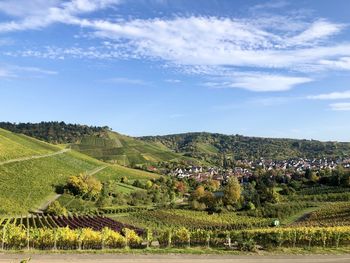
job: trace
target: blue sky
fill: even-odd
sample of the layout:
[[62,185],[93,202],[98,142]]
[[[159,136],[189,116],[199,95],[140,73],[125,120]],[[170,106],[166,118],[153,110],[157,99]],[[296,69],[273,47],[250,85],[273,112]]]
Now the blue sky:
[[107,125],[119,132],[135,136],[201,131],[258,136],[350,141],[350,0],[321,1],[317,0],[270,1],[236,0],[52,0],[0,0],[0,120],[15,122],[33,122],[53,120],[94,125]]

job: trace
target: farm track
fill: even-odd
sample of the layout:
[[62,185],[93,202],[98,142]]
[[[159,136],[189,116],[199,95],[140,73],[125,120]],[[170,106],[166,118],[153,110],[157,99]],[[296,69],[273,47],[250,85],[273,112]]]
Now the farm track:
[[142,255],[120,254],[70,254],[30,254],[25,253],[21,254],[0,254],[0,262],[20,262],[20,260],[31,258],[30,262],[39,263],[78,262],[90,263],[94,262],[107,263],[117,262],[121,263],[134,262],[151,263],[155,262],[160,263],[216,263],[222,262],[239,263],[344,263],[350,261],[350,255],[309,255],[305,256],[293,255],[268,256],[250,255],[246,256],[224,255],[192,255],[186,254],[178,255],[174,254],[164,255]]
[[[37,210],[37,212],[44,211],[47,209],[50,204],[58,199],[61,195],[62,194],[56,194],[56,195],[46,202],[40,206]],[[103,166],[99,167],[98,167],[92,170],[88,171],[87,170],[87,174],[91,176],[99,172],[108,167],[108,165]],[[70,150],[69,148],[68,150]]]
[[0,161],[0,165],[3,165],[16,162],[29,161],[27,160],[39,159],[53,156],[61,154],[63,154],[70,151],[72,149],[64,149],[57,152],[47,154],[31,156],[27,157],[23,157],[14,159],[1,162]]
[[107,165],[103,165],[105,166],[98,167],[92,170],[87,172],[87,174],[91,176],[103,170],[109,166]]

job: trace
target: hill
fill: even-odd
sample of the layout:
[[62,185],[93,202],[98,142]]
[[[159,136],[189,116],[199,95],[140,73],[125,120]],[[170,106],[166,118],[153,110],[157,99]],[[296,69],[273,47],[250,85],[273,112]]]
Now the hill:
[[[27,214],[29,210],[37,208],[44,202],[55,194],[55,188],[61,184],[64,184],[69,176],[76,175],[80,173],[95,173],[96,177],[103,181],[112,180],[120,180],[124,175],[130,179],[149,179],[159,176],[155,174],[116,165],[110,165],[80,153],[73,151],[63,151],[59,147],[22,135],[15,134],[4,130],[0,130],[0,160],[4,160],[9,161],[9,158],[15,158],[13,162],[4,163],[0,163],[0,204],[1,202],[0,214],[17,214],[15,215]],[[28,158],[24,159],[21,157],[29,157],[34,155],[42,158]],[[13,150],[18,148],[18,152]],[[103,168],[107,167],[101,170],[98,168]]]
[[26,123],[21,123],[17,124],[5,122],[0,122],[0,127],[11,131],[17,133],[25,134],[50,143],[70,144],[73,149],[97,159],[132,167],[146,165],[154,165],[160,162],[179,161],[194,162],[196,161],[168,149],[161,144],[143,141],[138,139],[111,131],[107,126],[103,127],[98,127],[75,124],[67,124],[63,122],[54,122]]
[[161,147],[153,143],[143,141],[111,131],[104,131],[91,135],[83,136],[79,142],[72,144],[72,148],[78,151],[98,159],[133,167],[145,164],[156,164],[160,162],[174,161],[186,159],[181,155],[171,151],[165,147]]
[[0,128],[0,162],[1,162],[13,159],[44,154],[48,154],[57,151],[61,150],[61,148],[38,140],[21,134],[16,134],[9,132],[11,131],[4,130]]
[[323,157],[337,157],[350,156],[350,143],[338,142],[324,142],[313,140],[282,139],[268,138],[250,137],[238,135],[227,135],[212,133],[199,132],[197,133],[189,133],[161,136],[149,136],[138,138],[146,142],[160,144],[178,153],[209,162],[220,163],[223,158],[229,158],[234,160],[245,159],[256,159],[260,158],[280,160],[298,157],[314,158]]

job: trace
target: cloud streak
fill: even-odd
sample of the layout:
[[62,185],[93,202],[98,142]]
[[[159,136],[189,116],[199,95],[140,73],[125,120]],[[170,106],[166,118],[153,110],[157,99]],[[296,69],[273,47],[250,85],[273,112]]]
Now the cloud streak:
[[346,90],[348,91],[339,92],[335,92],[323,94],[315,95],[311,95],[307,97],[308,99],[321,100],[331,100],[346,99],[350,99],[350,90]]
[[[117,20],[90,18],[84,15],[121,4],[119,0],[73,0],[64,2],[53,0],[46,1],[36,0],[34,2],[21,0],[23,5],[19,7],[7,0],[0,4],[0,11],[15,17],[13,21],[0,23],[0,32],[5,33],[19,30],[38,29],[57,23],[72,25],[88,30],[89,34],[104,42],[101,48],[86,49],[80,48],[51,48],[45,51],[30,50],[6,53],[10,55],[31,56],[62,59],[66,57],[83,58],[130,58],[159,60],[167,65],[208,78],[222,78],[215,86],[240,88],[256,92],[268,92],[285,91],[314,80],[314,74],[328,70],[350,70],[350,43],[345,41],[341,43],[332,43],[332,38],[343,31],[346,25],[321,18],[310,21],[276,15],[270,17],[236,18],[205,16],[178,16],[170,18],[134,19],[121,19]],[[287,4],[285,1],[256,6],[255,10],[280,8]],[[40,11],[33,7],[41,6]]]
[[331,110],[336,111],[350,111],[350,102],[342,102],[340,103],[336,103],[330,104]]

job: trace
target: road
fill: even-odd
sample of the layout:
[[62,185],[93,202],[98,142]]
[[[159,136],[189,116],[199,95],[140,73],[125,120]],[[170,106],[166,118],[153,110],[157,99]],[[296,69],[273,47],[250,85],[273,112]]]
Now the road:
[[20,162],[30,160],[44,158],[53,156],[57,155],[62,154],[71,150],[72,149],[66,148],[68,149],[65,149],[52,153],[40,155],[31,156],[18,158],[5,161],[0,162],[0,165],[3,165],[16,162]]
[[94,262],[103,263],[112,263],[116,262],[121,263],[199,263],[268,263],[350,263],[350,255],[343,255],[339,256],[335,255],[315,255],[299,256],[295,255],[265,256],[243,256],[221,255],[172,255],[143,255],[121,254],[39,254],[31,255],[27,254],[0,254],[0,262],[19,262],[24,259],[31,258],[30,263],[64,263],[69,262],[80,263],[90,263]]

